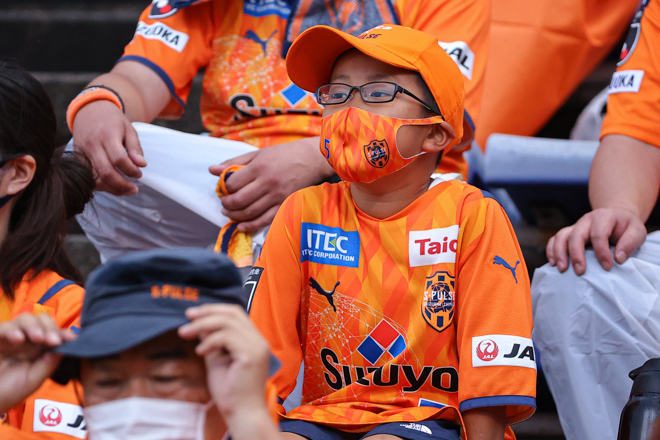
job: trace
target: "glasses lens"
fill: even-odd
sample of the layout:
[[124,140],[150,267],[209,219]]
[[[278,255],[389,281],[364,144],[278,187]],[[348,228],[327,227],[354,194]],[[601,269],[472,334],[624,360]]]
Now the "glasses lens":
[[388,102],[393,100],[396,92],[396,84],[385,82],[374,82],[363,85],[361,89],[362,97],[365,102]]
[[321,104],[339,104],[345,102],[348,98],[351,91],[351,87],[347,85],[341,84],[329,84],[320,87],[317,91],[317,101]]

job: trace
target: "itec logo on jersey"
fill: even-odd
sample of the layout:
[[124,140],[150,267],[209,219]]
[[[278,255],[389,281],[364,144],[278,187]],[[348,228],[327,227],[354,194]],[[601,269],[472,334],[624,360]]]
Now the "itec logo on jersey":
[[306,261],[322,264],[357,268],[359,266],[360,246],[360,238],[357,231],[345,231],[339,228],[335,228],[312,223],[303,222],[301,229],[301,262]]
[[497,366],[515,366],[529,368],[536,370],[535,354],[532,339],[515,336],[507,335],[486,335],[472,338],[472,367]]
[[410,267],[428,266],[440,263],[455,263],[458,242],[459,226],[455,225],[444,228],[440,228],[421,231],[410,231],[409,236],[409,261]]
[[43,399],[36,399],[34,409],[33,432],[51,432],[63,434],[82,439],[88,437],[81,406],[59,402]]

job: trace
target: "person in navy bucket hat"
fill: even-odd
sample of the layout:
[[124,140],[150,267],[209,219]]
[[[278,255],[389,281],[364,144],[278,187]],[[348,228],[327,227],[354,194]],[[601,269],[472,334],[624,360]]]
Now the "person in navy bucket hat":
[[[22,315],[0,326],[0,412],[6,410],[7,402],[17,399],[17,386],[2,377],[28,377],[18,393],[31,393],[49,376],[61,385],[76,379],[82,386],[82,411],[74,405],[60,404],[45,408],[49,424],[62,425],[61,433],[84,439],[72,431],[78,428],[87,431],[90,440],[219,440],[229,432],[234,440],[257,438],[278,440],[280,433],[273,421],[275,398],[267,379],[280,364],[271,354],[266,342],[247,317],[247,300],[238,271],[227,257],[204,250],[186,248],[138,252],[113,260],[94,271],[88,279],[79,332],[75,337],[67,330],[59,330],[46,315]],[[38,329],[45,337],[33,338]]]

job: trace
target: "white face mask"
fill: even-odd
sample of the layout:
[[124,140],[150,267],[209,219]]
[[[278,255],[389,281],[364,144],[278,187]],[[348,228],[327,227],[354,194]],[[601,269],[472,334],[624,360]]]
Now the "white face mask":
[[202,404],[173,400],[133,397],[90,406],[83,409],[85,419],[90,440],[203,440],[206,417],[206,413],[213,403]]

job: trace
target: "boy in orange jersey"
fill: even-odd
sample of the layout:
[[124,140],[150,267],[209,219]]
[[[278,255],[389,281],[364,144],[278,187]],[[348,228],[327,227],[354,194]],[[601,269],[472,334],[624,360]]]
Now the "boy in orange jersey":
[[536,367],[531,335],[532,321],[528,275],[513,231],[500,205],[488,194],[459,181],[434,180],[430,178],[443,153],[463,137],[464,90],[460,71],[431,35],[400,26],[384,24],[355,37],[322,25],[307,30],[292,44],[287,60],[288,75],[303,90],[315,91],[318,101],[325,105],[320,150],[344,182],[303,189],[287,199],[275,217],[263,249],[245,287],[252,287],[251,317],[284,365],[274,378],[280,399],[285,399],[294,388],[301,361],[305,361],[301,405],[284,414],[281,428],[289,439],[335,440],[368,438],[372,440],[399,439],[500,439],[514,436],[508,425],[526,419],[534,412]]

